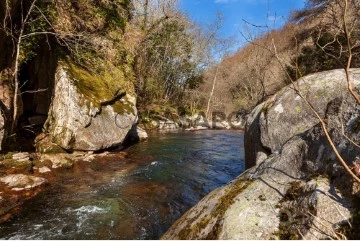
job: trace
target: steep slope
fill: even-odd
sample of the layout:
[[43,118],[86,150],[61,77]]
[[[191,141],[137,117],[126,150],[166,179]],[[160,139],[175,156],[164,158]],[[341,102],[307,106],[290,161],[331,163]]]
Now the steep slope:
[[[241,109],[250,110],[263,100],[275,93],[281,88],[290,82],[288,75],[295,80],[305,75],[322,71],[340,68],[344,68],[347,64],[348,54],[349,54],[343,22],[344,11],[345,7],[343,1],[310,1],[305,9],[293,13],[293,17],[282,29],[263,32],[267,29],[249,26],[250,31],[244,32],[244,36],[248,40],[248,44],[233,55],[226,58],[220,63],[217,78],[217,82],[214,93],[213,110],[224,110],[228,112]],[[346,15],[346,22],[350,35],[353,55],[351,67],[356,68],[360,66],[359,55],[359,41],[360,27],[357,20],[360,14],[360,7],[358,1],[350,0]],[[201,87],[207,98],[211,89],[217,66],[215,66],[206,73],[205,84]],[[258,31],[264,33],[257,36]]]

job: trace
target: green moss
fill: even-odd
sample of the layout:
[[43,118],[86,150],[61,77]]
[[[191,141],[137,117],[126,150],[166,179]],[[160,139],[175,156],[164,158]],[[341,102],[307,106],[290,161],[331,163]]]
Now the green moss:
[[185,239],[194,238],[191,236],[198,234],[209,225],[212,221],[216,220],[214,225],[210,233],[208,233],[205,239],[216,240],[221,232],[222,228],[222,221],[225,214],[229,207],[234,203],[234,199],[242,192],[250,186],[253,182],[252,180],[248,180],[241,178],[234,183],[230,186],[226,188],[226,193],[219,199],[210,215],[203,218],[198,222],[194,223],[193,221],[190,221],[189,224],[180,231],[178,237],[180,239]]
[[272,101],[268,101],[270,102],[265,103],[263,106],[261,111],[265,114],[266,117],[267,114],[269,109],[273,106],[274,102]]
[[301,106],[297,106],[295,109],[295,112],[299,114],[300,113],[302,112],[302,107]]
[[125,113],[130,114],[135,114],[134,111],[134,103],[132,103],[125,95],[120,101],[116,101],[112,106],[115,112],[121,114]]
[[0,163],[0,174],[8,174],[31,173],[32,171],[32,162],[28,160],[26,161],[19,161],[10,159],[6,159]]
[[284,196],[280,202],[280,203],[288,201],[295,201],[304,191],[304,187],[300,181],[294,181],[290,183],[290,187],[287,192]]
[[159,121],[167,119],[176,122],[180,121],[179,120],[179,116],[177,110],[177,109],[172,106],[164,104],[154,105],[156,104],[149,106],[146,107],[147,111],[142,113],[142,119],[143,123],[151,123],[151,121]]
[[65,62],[68,69],[68,72],[75,81],[74,83],[82,95],[83,94],[90,99],[89,100],[99,101],[103,101],[110,100],[114,97],[114,93],[122,89],[126,90],[126,85],[123,74],[122,72],[114,67],[110,70],[114,73],[111,74],[107,71],[103,71],[103,73],[96,73],[84,68],[77,65],[68,58]]
[[304,194],[308,194],[308,191],[306,191],[306,186],[300,181],[294,181],[290,183],[290,187],[286,193],[276,206],[276,208],[280,209],[279,216],[280,223],[277,231],[272,234],[282,240],[296,240],[301,239],[301,235],[299,232],[299,228],[308,228],[312,221],[313,217],[305,213],[304,206],[305,204],[305,209],[310,211],[316,217],[316,211],[311,206],[307,206],[309,202],[301,200],[301,197],[307,196]]
[[74,82],[73,82],[79,92],[83,97],[83,104],[91,105],[91,104],[100,109],[104,104],[112,106],[115,112],[121,114],[125,113],[134,114],[133,105],[126,97],[125,93],[135,96],[133,85],[131,81],[125,79],[125,76],[122,70],[110,64],[109,64],[101,71],[92,72],[89,70],[76,64],[68,57],[62,62],[68,73]]
[[15,154],[12,152],[7,152],[9,153],[5,154],[5,159],[12,159],[12,156]]
[[39,168],[46,167],[51,168],[52,166],[53,165],[51,160],[47,159],[43,160],[34,160],[34,162],[33,162],[35,167]]
[[73,160],[69,158],[65,158],[65,163],[64,161],[61,165],[61,168],[70,169],[74,166],[74,162]]
[[213,218],[214,217],[218,217],[218,218],[214,227],[207,237],[207,239],[217,239],[221,231],[221,226],[220,222],[221,222],[225,213],[228,209],[234,202],[235,197],[237,196],[250,186],[253,182],[252,180],[245,180],[241,179],[237,181],[232,185],[228,189],[227,193],[221,197],[216,206],[214,213],[212,213]]
[[49,154],[65,153],[64,149],[63,149],[59,146],[57,144],[51,143],[44,143],[40,142],[36,144],[36,151],[40,153]]

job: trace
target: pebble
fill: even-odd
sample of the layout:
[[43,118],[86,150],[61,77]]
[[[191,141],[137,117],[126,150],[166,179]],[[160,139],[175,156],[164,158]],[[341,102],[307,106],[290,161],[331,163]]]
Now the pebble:
[[43,167],[42,167],[38,169],[39,171],[39,173],[47,173],[52,171],[47,167],[45,166]]

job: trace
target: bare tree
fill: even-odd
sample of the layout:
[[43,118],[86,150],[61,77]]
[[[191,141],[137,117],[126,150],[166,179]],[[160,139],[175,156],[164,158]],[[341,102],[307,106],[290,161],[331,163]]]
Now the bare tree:
[[[345,69],[346,77],[348,85],[348,89],[349,93],[353,96],[357,103],[360,104],[359,95],[354,91],[353,87],[353,83],[351,79],[350,71],[353,55],[352,51],[358,44],[352,44],[351,34],[355,27],[356,20],[352,23],[350,29],[349,26],[348,12],[349,4],[348,0],[344,0],[344,5],[336,1],[328,3],[334,7],[332,4],[336,4],[335,9],[342,9],[342,21],[340,21],[342,28],[343,29],[339,28],[333,38],[333,41],[329,42],[324,45],[320,45],[317,40],[317,45],[322,49],[324,53],[332,57],[338,61],[340,61],[341,57],[344,52],[347,53]],[[320,115],[316,110],[310,101],[303,95],[293,79],[292,78],[287,71],[280,57],[278,56],[275,42],[273,39],[273,47],[276,58],[282,66],[293,86],[293,89],[298,96],[307,104],[320,123],[327,140],[339,161],[348,173],[360,184],[360,179],[357,174],[352,171],[356,168],[350,168],[337,149],[329,133],[327,123]],[[326,48],[334,43],[340,44],[338,49],[339,55],[337,56],[330,52],[327,52]],[[347,49],[344,50],[339,37],[339,31],[343,31],[346,41],[346,45]],[[335,28],[338,28],[338,21],[332,23]],[[345,137],[353,143],[348,137]],[[343,136],[346,135],[342,132]],[[321,38],[318,36],[318,40]]]
[[[49,3],[36,0],[32,0],[28,2],[22,0],[18,2],[20,16],[15,19],[11,16],[10,1],[7,0],[5,6],[5,17],[0,27],[4,32],[8,36],[12,39],[13,45],[13,53],[14,63],[12,69],[12,84],[14,87],[13,94],[11,115],[10,134],[14,135],[17,125],[18,117],[22,114],[21,106],[22,107],[21,89],[19,75],[21,65],[27,57],[29,49],[25,49],[28,44],[36,38],[42,36],[47,40],[48,40],[50,36],[54,38],[60,46],[64,46],[67,50],[76,55],[83,49],[97,49],[96,43],[91,43],[89,39],[89,33],[85,31],[78,31],[72,28],[67,29],[63,25],[54,23],[55,20],[50,18],[48,12],[44,12],[43,7],[53,7],[57,12],[58,2],[53,2]],[[31,92],[33,94],[44,90],[36,90]]]
[[[348,14],[349,4],[348,0],[344,0],[344,2],[334,1],[328,1],[324,0],[324,5],[321,5],[321,10],[326,10],[326,5],[338,10],[341,9],[342,14],[340,16],[342,20],[338,20],[338,15],[331,15],[333,20],[335,19],[336,21],[327,22],[326,27],[330,26],[337,30],[333,36],[333,40],[322,45],[318,41],[316,44],[322,49],[323,53],[331,56],[338,61],[342,62],[342,57],[346,52],[345,70],[349,93],[353,96],[357,104],[359,104],[358,95],[353,88],[353,83],[349,72],[353,57],[352,49],[353,51],[358,45],[357,41],[353,42],[351,36],[355,28],[356,19],[352,21],[352,24],[349,23],[349,18]],[[278,63],[281,67],[286,76],[290,82],[295,93],[304,101],[311,111],[319,121],[326,138],[330,146],[331,147],[340,163],[349,174],[356,182],[360,183],[360,178],[354,172],[356,168],[348,165],[339,152],[336,147],[327,128],[329,128],[325,120],[321,116],[312,104],[304,95],[298,87],[295,79],[291,75],[286,67],[287,65],[287,61],[281,58],[278,52],[277,45],[275,39],[269,30],[269,35],[271,38],[271,45],[262,45],[257,42],[249,42],[252,44],[261,47],[268,52],[274,55]],[[346,41],[345,48],[341,41],[340,32],[342,32]],[[342,132],[343,137],[349,140],[353,144],[358,147],[360,146],[349,138]],[[338,56],[334,55],[334,51],[338,51]],[[334,42],[339,48],[334,48]],[[351,2],[355,5],[354,1]],[[293,38],[297,41],[296,37]]]

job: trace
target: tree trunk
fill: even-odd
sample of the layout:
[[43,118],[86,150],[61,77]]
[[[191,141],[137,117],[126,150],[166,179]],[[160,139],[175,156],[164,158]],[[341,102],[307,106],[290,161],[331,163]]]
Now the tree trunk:
[[207,105],[206,116],[206,117],[209,121],[211,119],[211,115],[209,115],[211,102],[212,97],[214,93],[217,77],[218,73],[221,63],[221,62],[217,65],[215,75],[213,80],[212,89],[210,93]]

